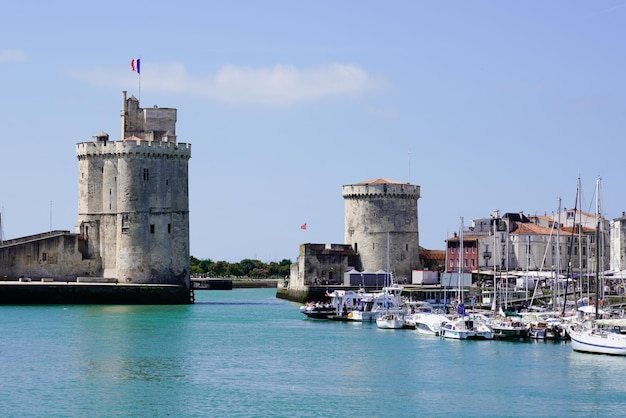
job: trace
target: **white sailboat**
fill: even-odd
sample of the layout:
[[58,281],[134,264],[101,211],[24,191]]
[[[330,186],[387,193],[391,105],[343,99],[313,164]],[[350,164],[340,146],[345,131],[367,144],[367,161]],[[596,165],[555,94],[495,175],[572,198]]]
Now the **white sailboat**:
[[569,330],[569,334],[573,350],[581,352],[601,354],[620,355],[626,355],[626,335],[615,331],[618,327],[607,327],[611,323],[599,318],[600,270],[600,231],[601,223],[599,203],[600,181],[598,178],[596,190],[596,229],[595,240],[596,250],[595,254],[596,258],[595,291],[595,315],[589,320],[583,323],[572,326]]
[[463,305],[463,293],[461,289],[461,278],[463,271],[463,218],[461,218],[459,237],[459,255],[458,272],[456,306],[458,316],[453,318],[442,324],[439,330],[439,334],[444,338],[451,339],[493,339],[493,332],[486,322],[474,316],[468,316]]
[[390,310],[389,291],[390,287],[393,285],[389,266],[389,233],[387,233],[387,271],[385,277],[384,295],[385,301],[385,310],[380,313],[376,320],[377,327],[383,329],[399,329],[404,328],[405,324],[404,319],[404,313],[398,311]]

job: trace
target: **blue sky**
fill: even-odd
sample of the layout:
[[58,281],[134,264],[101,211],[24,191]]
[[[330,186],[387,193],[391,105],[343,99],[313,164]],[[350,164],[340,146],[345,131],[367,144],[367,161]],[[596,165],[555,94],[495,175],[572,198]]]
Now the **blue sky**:
[[[5,240],[55,229],[73,230],[77,217],[77,162],[74,145],[103,130],[118,140],[123,89],[141,99],[141,105],[178,108],[177,140],[193,144],[190,165],[191,255],[234,262],[248,257],[265,261],[296,260],[299,243],[343,243],[343,185],[381,177],[420,185],[419,215],[420,245],[441,250],[447,237],[457,230],[462,215],[466,223],[494,212],[555,213],[560,197],[564,208],[575,206],[577,178],[582,180],[583,210],[594,213],[594,182],[602,177],[602,215],[612,219],[624,212],[626,112],[626,2],[622,1],[345,1],[177,1],[37,2],[27,1],[3,3],[0,19],[0,52],[2,132],[0,198]],[[137,74],[131,71],[130,59],[141,57],[141,92]]]

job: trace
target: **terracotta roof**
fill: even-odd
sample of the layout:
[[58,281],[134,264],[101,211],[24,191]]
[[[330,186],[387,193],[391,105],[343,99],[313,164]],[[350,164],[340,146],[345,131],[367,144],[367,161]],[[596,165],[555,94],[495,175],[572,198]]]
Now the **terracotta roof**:
[[445,260],[445,251],[443,250],[430,250],[420,247],[420,258],[430,260]]
[[408,184],[405,182],[400,182],[392,180],[381,178],[377,179],[376,179],[364,181],[358,183],[356,183],[361,185],[368,184]]
[[[568,226],[566,227],[562,227],[561,230],[563,232],[570,233],[574,232],[574,234],[578,234],[578,230],[575,228]],[[582,226],[582,232],[588,234],[593,233],[595,232],[595,228]]]
[[511,234],[534,235],[550,235],[551,233],[555,234],[555,229],[551,228],[543,227],[530,223],[523,223],[518,225],[518,226],[515,230],[511,232]]

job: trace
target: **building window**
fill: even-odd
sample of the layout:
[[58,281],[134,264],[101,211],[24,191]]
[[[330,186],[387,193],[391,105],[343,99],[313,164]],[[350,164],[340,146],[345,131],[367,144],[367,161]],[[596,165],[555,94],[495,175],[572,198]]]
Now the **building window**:
[[47,259],[47,253],[43,252],[42,255],[42,261],[46,261]]
[[407,242],[406,247],[406,251],[409,251],[409,245]]
[[156,225],[152,224],[150,226],[150,233],[153,234],[155,233],[155,226]]
[[144,181],[148,181],[149,179],[149,170],[148,168],[144,168],[143,171],[143,179]]
[[168,224],[168,234],[172,233],[171,232],[171,224]]

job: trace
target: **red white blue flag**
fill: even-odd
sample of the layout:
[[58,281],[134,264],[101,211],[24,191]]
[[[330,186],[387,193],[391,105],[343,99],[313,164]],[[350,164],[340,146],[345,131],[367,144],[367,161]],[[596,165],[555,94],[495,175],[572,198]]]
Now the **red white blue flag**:
[[132,71],[136,71],[139,75],[140,73],[140,59],[133,59],[135,58],[131,59],[131,67]]

